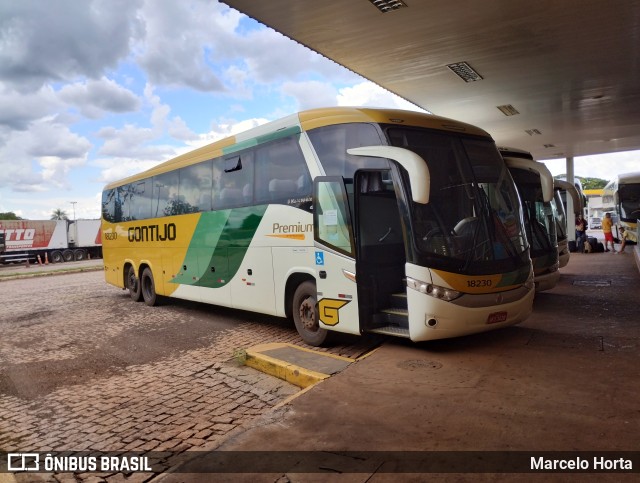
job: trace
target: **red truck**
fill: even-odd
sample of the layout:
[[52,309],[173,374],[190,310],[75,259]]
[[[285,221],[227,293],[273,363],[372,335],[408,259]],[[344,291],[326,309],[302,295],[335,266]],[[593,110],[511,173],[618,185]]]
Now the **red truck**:
[[0,241],[0,262],[5,263],[16,262],[35,261],[39,254],[43,263],[46,259],[54,263],[83,260],[89,257],[98,258],[102,256],[101,231],[101,220],[0,220],[0,238],[4,238],[4,253],[2,249],[2,245]]

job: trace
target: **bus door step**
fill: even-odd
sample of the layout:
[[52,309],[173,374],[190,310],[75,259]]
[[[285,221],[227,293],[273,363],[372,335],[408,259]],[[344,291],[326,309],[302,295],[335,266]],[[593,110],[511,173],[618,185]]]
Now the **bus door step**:
[[391,325],[390,326],[378,327],[374,329],[369,330],[368,332],[379,334],[388,335],[398,337],[409,338],[409,330],[407,326],[407,328]]
[[369,332],[396,336],[401,337],[409,337],[408,317],[408,310],[404,308],[393,307],[385,309],[374,315],[374,327],[369,330]]
[[391,304],[391,308],[407,309],[408,308],[407,301],[407,296],[406,292],[402,292],[404,293],[395,293],[391,295],[390,300]]

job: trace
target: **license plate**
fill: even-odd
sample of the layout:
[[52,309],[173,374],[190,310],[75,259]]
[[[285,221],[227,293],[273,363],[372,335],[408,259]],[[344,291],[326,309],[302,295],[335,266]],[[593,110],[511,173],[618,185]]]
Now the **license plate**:
[[507,320],[507,312],[505,311],[500,311],[502,312],[497,312],[489,314],[487,321],[487,324],[491,324],[503,322]]

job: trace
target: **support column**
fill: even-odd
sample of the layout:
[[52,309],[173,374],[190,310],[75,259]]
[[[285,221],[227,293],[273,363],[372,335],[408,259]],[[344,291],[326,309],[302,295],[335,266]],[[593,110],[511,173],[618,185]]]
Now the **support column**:
[[[575,217],[572,197],[567,193],[566,198],[567,224],[567,235],[569,241],[575,241]],[[566,170],[567,182],[574,186],[574,157],[566,157]]]

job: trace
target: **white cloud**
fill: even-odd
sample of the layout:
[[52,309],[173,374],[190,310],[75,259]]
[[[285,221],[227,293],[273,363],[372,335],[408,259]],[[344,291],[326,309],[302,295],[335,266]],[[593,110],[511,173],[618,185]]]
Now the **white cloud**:
[[[591,177],[610,180],[619,174],[640,171],[640,151],[628,151],[624,152],[612,153],[597,155],[574,157],[574,175],[582,177]],[[562,174],[566,174],[566,159],[544,160],[543,161],[554,176]]]
[[232,34],[242,16],[238,12],[218,3],[201,0],[191,0],[176,2],[165,2],[160,9],[155,1],[147,1],[143,9],[143,16],[145,20],[146,38],[138,50],[138,59],[141,66],[145,68],[151,82],[158,85],[177,86],[186,86],[199,91],[220,91],[224,89],[223,84],[214,71],[207,57],[211,52],[224,50],[225,44],[234,40]]
[[142,30],[136,13],[140,5],[140,0],[87,0],[80,2],[73,0],[58,0],[54,5],[36,0],[23,0],[19,2],[2,2],[0,9],[0,77],[3,81],[24,92],[36,90],[46,82],[69,80],[77,76],[99,78],[105,70],[116,66],[117,62],[129,53],[131,39],[138,37]]
[[28,125],[33,121],[49,115],[62,107],[61,103],[53,90],[50,86],[44,86],[33,92],[29,93],[22,93],[0,83],[0,126],[4,126],[10,129],[21,130],[27,129]]
[[57,123],[50,119],[34,121],[28,131],[13,131],[6,136],[3,143],[0,147],[0,187],[5,186],[10,187],[15,191],[41,191],[68,186],[67,176],[71,169],[83,165],[92,146],[88,140],[70,131],[68,127]]
[[82,115],[91,118],[99,118],[106,112],[110,112],[121,113],[134,111],[140,108],[140,101],[134,93],[111,80],[104,77],[99,80],[89,80],[68,85],[62,88],[59,92],[59,97],[64,101],[77,107]]
[[340,89],[338,97],[338,105],[343,106],[358,106],[381,107],[404,109],[422,112],[427,112],[422,109],[379,86],[369,81],[364,81],[353,86]]
[[335,106],[337,103],[337,92],[334,86],[328,82],[312,81],[304,81],[302,82],[285,82],[282,86],[282,92],[295,98],[298,104],[297,110],[303,110],[322,107]]

